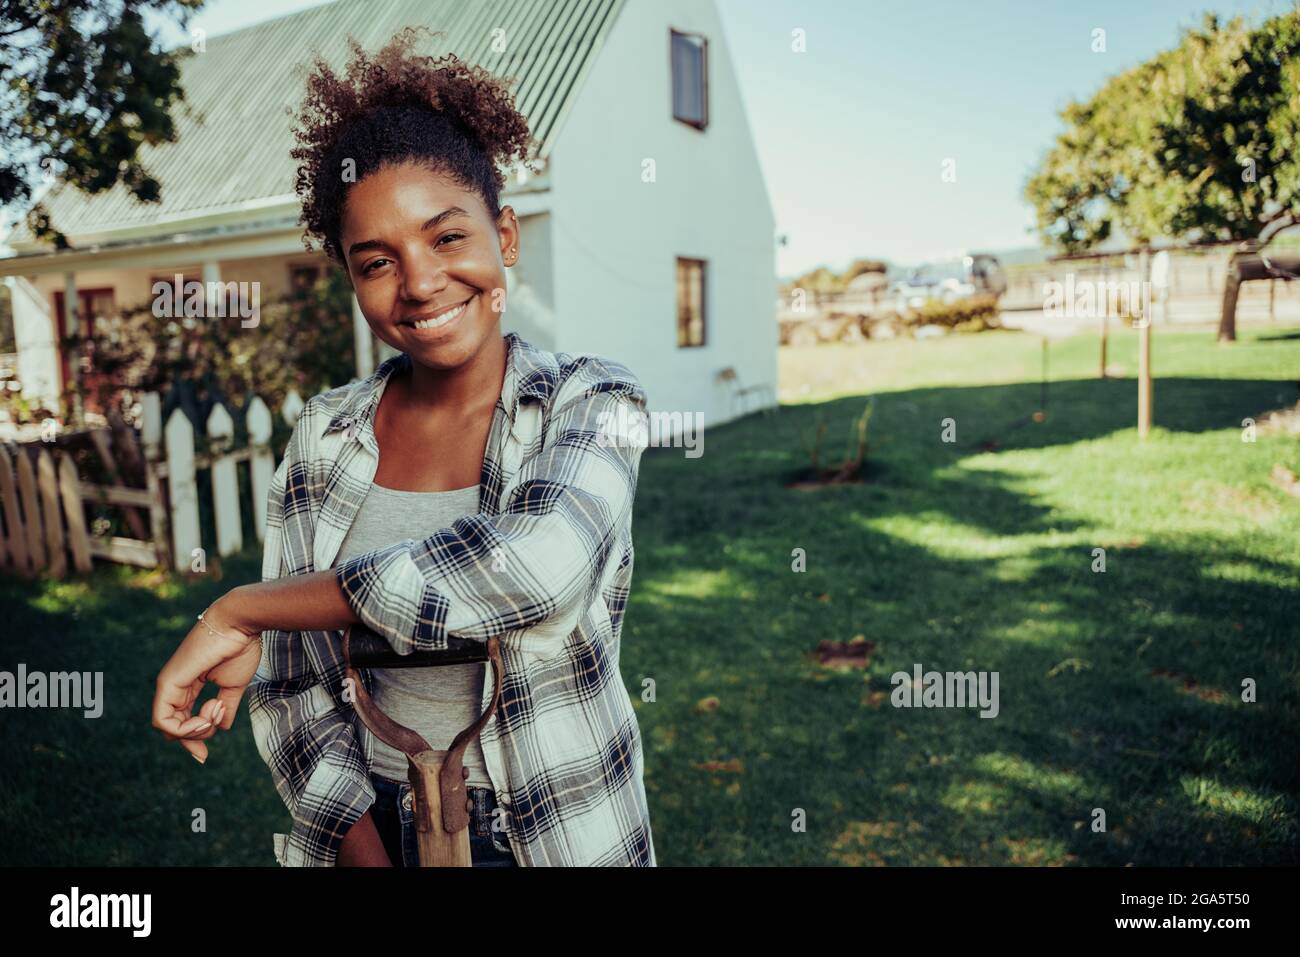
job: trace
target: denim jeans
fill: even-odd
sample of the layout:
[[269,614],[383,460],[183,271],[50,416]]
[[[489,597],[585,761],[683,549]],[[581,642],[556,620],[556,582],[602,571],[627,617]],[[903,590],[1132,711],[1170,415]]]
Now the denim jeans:
[[[371,815],[390,858],[396,867],[419,867],[418,845],[411,800],[410,782],[395,782],[372,774],[371,779],[376,791],[376,801],[371,810]],[[468,827],[472,867],[513,867],[517,865],[504,832],[492,830],[494,812],[498,805],[491,788],[467,787],[467,794],[474,804]]]

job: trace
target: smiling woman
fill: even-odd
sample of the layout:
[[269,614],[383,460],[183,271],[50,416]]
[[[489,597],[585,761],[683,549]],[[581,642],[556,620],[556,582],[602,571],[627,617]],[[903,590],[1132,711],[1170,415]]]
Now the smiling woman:
[[[209,607],[158,677],[153,725],[203,761],[208,737],[230,727],[246,687],[256,743],[295,822],[291,835],[274,835],[280,864],[386,866],[412,864],[415,840],[404,756],[362,733],[343,674],[342,629],[361,624],[382,636],[398,655],[448,648],[448,639],[498,640],[505,684],[500,706],[463,759],[474,866],[603,865],[654,866],[639,727],[619,670],[619,643],[633,564],[631,516],[640,456],[645,446],[646,394],[631,370],[604,356],[545,352],[499,327],[506,304],[505,270],[519,258],[519,226],[512,208],[500,206],[501,165],[527,157],[529,130],[502,81],[449,55],[436,60],[410,53],[417,32],[404,31],[371,59],[357,45],[342,75],[317,61],[297,125],[298,188],[307,232],[345,269],[373,334],[399,351],[366,379],[312,397],[304,409],[271,484],[262,583],[237,587]],[[377,708],[400,718],[439,752],[492,700],[482,663],[419,669],[362,668],[359,674]],[[197,695],[209,679],[222,691],[191,716]]]

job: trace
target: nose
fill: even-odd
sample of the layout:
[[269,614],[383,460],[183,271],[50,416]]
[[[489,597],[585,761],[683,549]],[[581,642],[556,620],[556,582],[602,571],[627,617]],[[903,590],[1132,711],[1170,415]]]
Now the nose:
[[414,302],[424,302],[434,298],[448,284],[446,274],[437,257],[421,247],[405,256],[400,291],[402,298]]

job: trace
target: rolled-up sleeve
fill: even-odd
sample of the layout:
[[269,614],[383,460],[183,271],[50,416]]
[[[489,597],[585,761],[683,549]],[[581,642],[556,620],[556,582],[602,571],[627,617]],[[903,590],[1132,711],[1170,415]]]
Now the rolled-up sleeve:
[[621,364],[606,362],[600,366],[607,373],[570,398],[557,398],[539,449],[521,463],[517,482],[499,515],[470,515],[422,540],[411,539],[355,556],[336,567],[337,579],[348,603],[363,624],[385,637],[398,654],[445,647],[448,636],[481,640],[496,636],[545,655],[557,652],[576,624],[599,581],[621,530],[630,520],[641,455],[647,445],[646,394],[636,379]]

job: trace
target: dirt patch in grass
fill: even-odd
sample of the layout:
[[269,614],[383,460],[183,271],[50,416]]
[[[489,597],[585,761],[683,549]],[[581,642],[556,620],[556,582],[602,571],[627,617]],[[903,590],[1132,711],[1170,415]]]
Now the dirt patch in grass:
[[1201,687],[1195,678],[1175,671],[1157,668],[1150,671],[1151,676],[1164,679],[1173,683],[1181,691],[1212,703],[1222,703],[1227,700],[1227,695],[1221,689]]
[[867,641],[863,635],[857,635],[848,642],[825,640],[819,642],[814,652],[815,657],[821,665],[836,669],[866,668],[871,654],[876,648],[876,642]]
[[847,464],[833,469],[822,468],[815,470],[810,467],[806,467],[787,475],[785,483],[786,488],[802,491],[811,491],[824,488],[866,484],[878,481],[884,474],[884,468],[877,463],[865,462],[860,465]]

